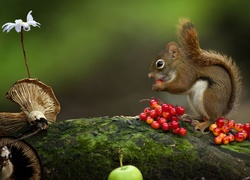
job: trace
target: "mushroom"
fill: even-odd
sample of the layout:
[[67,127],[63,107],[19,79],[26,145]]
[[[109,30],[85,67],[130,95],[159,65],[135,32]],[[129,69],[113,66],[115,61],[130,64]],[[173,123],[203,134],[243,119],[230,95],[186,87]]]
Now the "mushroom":
[[0,113],[0,134],[12,135],[26,130],[30,127],[37,130],[38,129],[43,130],[48,128],[48,123],[54,123],[58,114],[60,110],[60,104],[56,98],[52,89],[50,86],[48,86],[37,79],[27,78],[17,81],[10,89],[6,95],[7,98],[21,106],[21,112],[17,113],[12,113],[4,112]]
[[42,178],[42,168],[41,161],[38,154],[34,148],[26,142],[22,140],[19,140],[15,138],[7,136],[2,136],[0,139],[0,178],[1,180],[10,179],[29,179],[38,180]]
[[5,146],[3,146],[0,150],[0,179],[3,180],[7,179],[12,175],[14,170],[13,165],[10,160],[11,155],[9,149]]
[[21,133],[29,130],[29,125],[30,125],[27,119],[27,117],[25,113],[24,112],[16,113],[5,112],[1,112],[0,115],[0,135],[18,135],[18,133]]

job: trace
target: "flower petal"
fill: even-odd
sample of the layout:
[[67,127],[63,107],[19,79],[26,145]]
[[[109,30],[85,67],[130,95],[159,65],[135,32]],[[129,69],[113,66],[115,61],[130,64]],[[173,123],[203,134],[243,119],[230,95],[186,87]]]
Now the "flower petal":
[[15,23],[6,23],[1,27],[3,28],[3,32],[7,31],[6,32],[8,33],[14,26],[15,28]]
[[3,28],[13,25],[15,25],[15,23],[6,23],[1,27]]
[[17,24],[15,25],[15,29],[18,33],[21,32],[22,26],[23,25]]
[[29,21],[33,21],[33,16],[31,15],[32,11],[33,10],[29,11],[29,12],[27,16],[27,23]]
[[35,21],[30,21],[26,22],[30,25],[32,25],[34,27],[38,26],[39,27],[40,27],[40,23],[39,23]]

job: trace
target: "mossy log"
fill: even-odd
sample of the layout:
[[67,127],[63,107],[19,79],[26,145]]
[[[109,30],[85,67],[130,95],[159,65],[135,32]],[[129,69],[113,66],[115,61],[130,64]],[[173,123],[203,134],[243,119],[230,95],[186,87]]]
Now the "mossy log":
[[169,179],[236,179],[250,178],[250,141],[247,140],[242,143],[233,142],[229,145],[213,145],[213,137],[212,133],[198,138],[189,123],[182,122],[182,126],[188,127],[188,134],[183,137],[159,130],[154,130],[146,123],[131,117],[101,117],[99,118],[89,118],[66,120],[58,122],[50,126],[48,130],[26,140],[37,150],[43,164],[43,179],[73,179],[98,180],[107,179],[109,174],[114,168],[119,167],[119,162],[118,151],[122,148],[124,165],[131,164],[139,168],[142,173],[145,180],[150,179],[158,180]]

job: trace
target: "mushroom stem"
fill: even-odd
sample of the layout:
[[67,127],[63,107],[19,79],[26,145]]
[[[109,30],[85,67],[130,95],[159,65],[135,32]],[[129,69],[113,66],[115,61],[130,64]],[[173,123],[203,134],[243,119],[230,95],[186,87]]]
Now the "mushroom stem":
[[22,49],[24,57],[26,67],[28,74],[28,78],[32,77],[30,76],[30,72],[27,59],[26,56],[26,54],[24,46],[24,32],[22,27],[21,32],[21,37]]
[[1,146],[0,152],[1,150],[0,157],[1,155],[0,164],[1,167],[0,172],[0,179],[4,179],[3,180],[10,178],[11,174],[12,176],[13,170],[13,165],[9,159],[10,153],[10,152],[6,146],[2,147]]

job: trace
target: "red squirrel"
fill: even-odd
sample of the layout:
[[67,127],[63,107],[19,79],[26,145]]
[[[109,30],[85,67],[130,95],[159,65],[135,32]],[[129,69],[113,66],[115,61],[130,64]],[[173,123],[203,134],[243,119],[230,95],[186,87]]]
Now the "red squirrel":
[[[205,129],[215,122],[217,118],[227,116],[237,108],[241,89],[241,78],[239,69],[232,58],[220,54],[214,51],[207,51],[200,48],[198,33],[189,19],[180,19],[180,22],[177,28],[177,32],[179,40],[180,46],[175,42],[171,42],[166,45],[166,49],[159,53],[153,62],[152,62],[148,76],[155,79],[156,81],[153,85],[152,89],[156,91],[166,91],[173,94],[186,94],[190,105],[193,110],[198,116],[197,118],[193,118],[194,125],[196,130],[200,130],[203,134]],[[204,122],[196,121],[200,119],[204,120]]]

